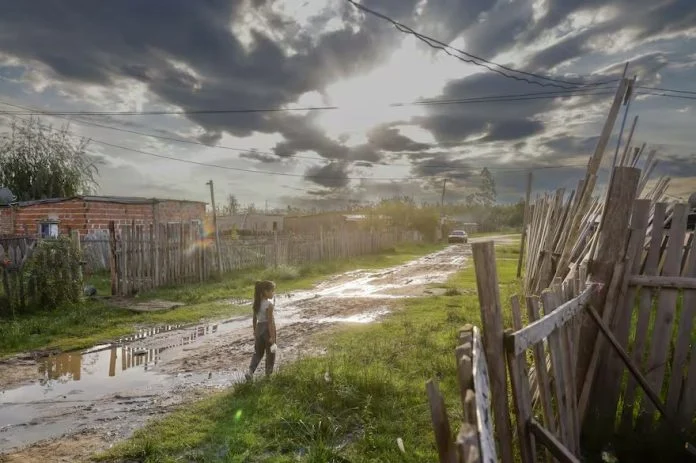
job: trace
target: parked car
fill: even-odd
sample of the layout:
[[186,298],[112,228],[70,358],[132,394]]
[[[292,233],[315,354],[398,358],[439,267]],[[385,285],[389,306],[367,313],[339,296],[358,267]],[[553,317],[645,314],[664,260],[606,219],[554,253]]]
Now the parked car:
[[468,243],[468,236],[466,232],[462,230],[454,230],[449,234],[448,238],[448,242],[451,243]]

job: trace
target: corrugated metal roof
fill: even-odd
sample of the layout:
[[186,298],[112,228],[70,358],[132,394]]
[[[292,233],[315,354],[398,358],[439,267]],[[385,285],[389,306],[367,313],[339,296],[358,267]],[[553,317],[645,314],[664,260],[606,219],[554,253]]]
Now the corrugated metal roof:
[[153,198],[136,197],[114,196],[72,196],[74,197],[54,198],[50,198],[38,200],[22,201],[15,203],[18,207],[24,207],[42,204],[51,204],[64,202],[72,200],[81,200],[87,202],[103,202],[121,204],[150,204],[164,202],[174,202],[187,203],[206,204],[205,202],[199,201]]

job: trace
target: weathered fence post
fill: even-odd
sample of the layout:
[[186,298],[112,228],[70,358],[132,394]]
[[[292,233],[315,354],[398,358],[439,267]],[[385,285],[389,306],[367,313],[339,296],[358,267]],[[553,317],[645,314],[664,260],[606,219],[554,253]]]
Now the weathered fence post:
[[111,283],[111,295],[114,296],[119,294],[119,258],[117,254],[117,248],[115,222],[112,219],[108,224],[109,236],[109,245],[110,251],[109,256]]
[[532,186],[533,174],[531,170],[528,175],[527,189],[525,198],[524,211],[523,226],[521,239],[520,246],[520,252],[518,260],[517,274],[517,278],[521,277],[523,261],[527,238],[527,229],[529,225],[530,211],[530,199]]
[[474,260],[478,294],[483,325],[484,347],[488,366],[491,385],[492,401],[495,420],[495,430],[497,439],[500,446],[500,454],[503,463],[513,463],[511,423],[507,390],[507,377],[503,347],[503,339],[504,331],[502,317],[502,309],[498,287],[498,279],[494,245],[492,241],[472,244],[472,251]]
[[[630,218],[640,179],[641,169],[629,167],[615,167],[608,191],[604,214],[604,223],[602,223],[595,256],[591,256],[589,281],[596,284],[598,288],[594,293],[590,303],[594,307],[603,312],[608,304],[615,304],[617,293],[613,292],[611,301],[606,300],[616,264],[623,260],[627,244]],[[598,333],[598,329],[587,316],[583,316],[578,348],[578,354],[576,374],[577,387],[576,391],[582,395],[583,387],[592,389],[593,378],[588,376],[591,359]]]

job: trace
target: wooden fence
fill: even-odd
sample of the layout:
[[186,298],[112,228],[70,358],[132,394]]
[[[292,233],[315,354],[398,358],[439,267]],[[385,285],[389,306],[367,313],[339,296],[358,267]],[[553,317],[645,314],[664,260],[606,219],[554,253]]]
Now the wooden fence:
[[493,422],[490,412],[489,376],[481,338],[478,328],[468,325],[460,331],[456,350],[457,374],[462,410],[462,421],[457,438],[453,441],[443,397],[434,381],[429,381],[426,386],[440,462],[445,463],[497,463],[497,455],[492,426]]
[[13,313],[17,310],[26,307],[29,299],[33,292],[28,288],[29,282],[25,277],[23,270],[31,255],[36,244],[36,240],[25,237],[16,237],[18,238],[0,239],[0,277],[2,281],[2,285],[0,289],[0,311],[8,311]]
[[[112,295],[130,295],[141,291],[169,285],[204,281],[214,274],[218,274],[215,241],[211,238],[203,235],[199,225],[181,223],[177,224],[162,224],[156,229],[151,225],[124,225],[117,228],[112,224],[110,234],[110,266],[112,278]],[[222,273],[248,268],[298,265],[313,262],[345,258],[381,251],[402,242],[420,241],[418,233],[391,231],[383,232],[355,231],[353,232],[323,233],[315,238],[284,236],[263,243],[250,244],[237,240],[221,240],[220,247]]]
[[[539,298],[531,295],[521,299],[516,296],[510,301],[513,328],[504,332],[502,309],[497,288],[496,267],[492,242],[472,245],[491,384],[497,440],[503,462],[513,461],[514,450],[507,442],[517,442],[520,458],[524,463],[536,461],[544,446],[556,461],[579,462],[582,453],[580,437],[585,429],[609,442],[615,434],[626,438],[667,429],[685,442],[682,432],[693,430],[696,412],[696,332],[696,237],[687,229],[688,205],[657,203],[613,190],[604,206],[610,211],[598,240],[595,259],[577,262],[564,280],[557,276]],[[510,408],[507,401],[507,372],[509,372],[514,402]],[[588,354],[586,365],[581,365],[583,346]],[[614,176],[619,183],[624,176],[619,167]],[[514,411],[515,429],[510,426],[510,410]],[[527,326],[523,322],[522,307],[526,307]],[[696,452],[688,442],[685,447],[693,456]]]

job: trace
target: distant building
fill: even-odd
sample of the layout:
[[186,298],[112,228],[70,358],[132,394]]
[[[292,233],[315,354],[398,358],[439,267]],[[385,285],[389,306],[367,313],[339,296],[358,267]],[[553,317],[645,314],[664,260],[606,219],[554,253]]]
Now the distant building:
[[274,232],[281,233],[284,229],[284,222],[285,216],[278,214],[247,213],[235,214],[217,217],[218,228],[221,233],[229,232],[233,230],[263,233],[270,233]]
[[79,231],[81,235],[87,235],[108,229],[109,222],[113,221],[118,225],[130,224],[133,220],[136,224],[187,222],[197,222],[201,225],[205,217],[206,203],[197,201],[175,200],[151,198],[104,196],[76,196],[65,198],[56,198],[19,202],[8,205],[0,205],[0,235],[25,235],[43,237],[51,237],[68,233],[74,230]]

